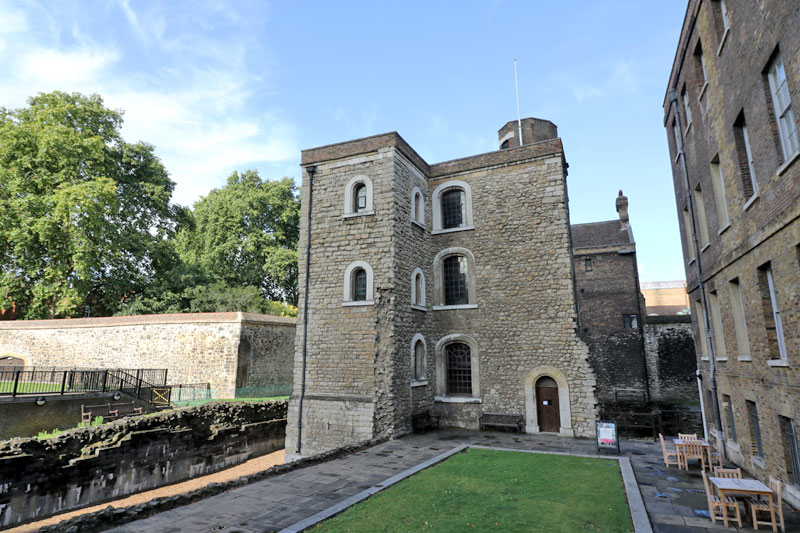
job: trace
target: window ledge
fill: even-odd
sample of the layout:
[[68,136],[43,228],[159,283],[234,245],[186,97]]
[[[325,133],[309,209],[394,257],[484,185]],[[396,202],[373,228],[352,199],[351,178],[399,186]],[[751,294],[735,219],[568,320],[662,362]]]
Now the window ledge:
[[412,224],[424,230],[426,230],[427,229],[425,225],[414,219],[411,219]]
[[415,387],[426,386],[428,385],[428,381],[427,379],[425,380],[413,380],[411,383],[411,387]]
[[717,231],[718,235],[720,235],[730,228],[731,226],[730,222],[729,221],[726,225],[719,230]]
[[478,304],[460,304],[458,305],[434,305],[431,309],[435,311],[448,310],[470,309],[474,309],[478,307]]
[[456,232],[461,231],[474,230],[474,226],[464,226],[455,228],[441,229],[435,229],[430,233],[434,234],[439,234]]
[[752,362],[752,357],[750,356],[740,356],[736,358],[738,359],[737,360],[741,362]]
[[705,356],[702,356],[701,359],[701,361],[707,361],[705,362],[709,361],[709,357]]
[[693,122],[689,122],[683,134],[684,137],[687,136],[692,126]]
[[783,359],[771,359],[773,360],[768,360],[767,363],[769,367],[789,367],[789,364],[787,360]]
[[342,306],[350,307],[353,306],[370,306],[374,305],[374,301],[372,300],[367,300],[363,301],[346,301],[342,302]]
[[710,241],[709,243],[707,243],[700,249],[701,253],[708,249],[711,245]]
[[444,403],[465,403],[478,404],[482,403],[482,399],[473,397],[458,397],[440,396],[436,396],[434,399],[435,402]]
[[674,159],[674,163],[677,164],[680,158],[680,154],[679,150]]
[[423,305],[413,304],[411,304],[411,308],[415,310],[426,312],[427,311],[427,307]]
[[357,217],[362,216],[374,215],[374,210],[370,210],[368,211],[362,211],[355,213],[346,213],[342,215],[342,218],[345,219]]
[[758,193],[756,193],[748,199],[746,203],[744,204],[743,211],[747,211],[750,207],[759,197]]
[[800,150],[798,150],[786,160],[786,162],[781,165],[776,171],[776,175],[779,176],[783,174],[800,156]]
[[718,362],[727,362],[728,360],[727,356],[722,356],[724,357],[717,357],[714,359]]
[[696,258],[691,258],[688,263],[688,265],[689,265],[693,264],[696,260]]
[[717,55],[720,56],[725,43],[727,39],[730,32],[730,26],[726,27],[722,37],[717,51]]
[[752,455],[750,458],[753,465],[763,470],[766,470],[766,464],[764,458],[756,455]]
[[706,91],[708,86],[708,82],[706,81],[701,88],[699,94],[697,101],[698,100],[699,103],[701,101]]

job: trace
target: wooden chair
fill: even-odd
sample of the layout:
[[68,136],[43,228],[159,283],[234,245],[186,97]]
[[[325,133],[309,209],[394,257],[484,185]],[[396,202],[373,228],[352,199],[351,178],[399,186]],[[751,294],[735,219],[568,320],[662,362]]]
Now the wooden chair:
[[699,440],[697,436],[697,434],[686,434],[678,433],[678,438],[682,440]]
[[663,435],[659,432],[659,437],[661,445],[663,458],[666,467],[669,467],[671,465],[676,465],[680,467],[680,463],[677,450],[667,448]]
[[697,459],[700,463],[704,473],[706,469],[706,453],[699,439],[694,441],[683,441],[683,444],[680,446],[679,459],[683,461],[683,465],[688,472],[688,461],[691,459]]
[[714,477],[733,479],[742,479],[742,472],[740,468],[730,468],[714,467]]
[[[770,510],[769,505],[769,500],[765,498],[749,497],[745,500],[745,504],[748,509],[752,518],[754,529],[758,530],[758,525],[766,525],[773,526],[771,521],[758,520],[757,513],[764,512],[769,514]],[[785,531],[785,526],[782,505],[782,485],[780,481],[775,479],[771,479],[769,485],[773,493],[773,505],[775,512],[777,523],[783,533]]]
[[742,527],[742,519],[738,501],[731,496],[726,496],[724,504],[720,499],[718,495],[713,491],[709,485],[705,471],[701,472],[707,497],[707,502],[712,523],[716,523],[716,520],[723,520],[722,510],[723,505],[733,511],[734,517],[737,521],[739,527]]

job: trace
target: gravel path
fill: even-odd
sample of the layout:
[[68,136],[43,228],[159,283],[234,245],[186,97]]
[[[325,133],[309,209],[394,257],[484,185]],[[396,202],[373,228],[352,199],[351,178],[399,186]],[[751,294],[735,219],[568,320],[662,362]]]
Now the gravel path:
[[275,465],[284,464],[284,449],[256,458],[255,458],[225,470],[179,483],[143,492],[117,500],[53,516],[43,520],[8,529],[3,533],[19,533],[35,531],[39,528],[56,524],[61,521],[84,514],[98,511],[110,506],[118,508],[138,505],[159,497],[166,497],[178,495],[200,489],[213,482],[220,483],[263,471]]

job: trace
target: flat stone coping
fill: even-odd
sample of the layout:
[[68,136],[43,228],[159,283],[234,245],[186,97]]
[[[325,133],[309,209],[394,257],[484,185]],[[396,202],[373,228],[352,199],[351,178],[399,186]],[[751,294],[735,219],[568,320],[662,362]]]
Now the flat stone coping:
[[221,312],[217,313],[182,313],[143,315],[85,318],[65,319],[0,321],[0,330],[60,329],[73,328],[91,328],[146,325],[151,324],[186,324],[209,323],[266,323],[292,325],[296,325],[296,318],[252,313],[236,312]]
[[279,533],[298,533],[340,513],[352,506],[389,487],[419,472],[469,448],[525,453],[608,459],[619,461],[624,486],[635,533],[652,533],[651,525],[628,457],[591,454],[584,454],[554,451],[524,450],[511,448],[463,444],[404,471],[378,484],[348,498],[301,521],[295,523],[279,531]]

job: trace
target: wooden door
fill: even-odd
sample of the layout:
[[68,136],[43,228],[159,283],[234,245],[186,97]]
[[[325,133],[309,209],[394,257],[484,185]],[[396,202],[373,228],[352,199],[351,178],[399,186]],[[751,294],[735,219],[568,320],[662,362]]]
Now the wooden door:
[[552,378],[544,377],[537,381],[536,385],[537,417],[540,432],[560,432],[560,417],[558,395],[558,388],[556,383]]

